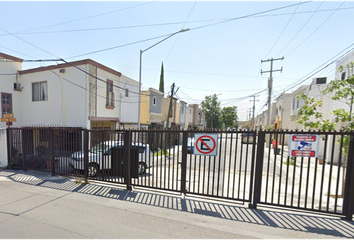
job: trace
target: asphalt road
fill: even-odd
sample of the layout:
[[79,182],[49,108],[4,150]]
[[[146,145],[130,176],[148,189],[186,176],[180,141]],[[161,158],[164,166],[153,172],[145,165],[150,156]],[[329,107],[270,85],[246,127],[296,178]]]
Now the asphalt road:
[[354,223],[326,216],[315,216],[266,210],[253,210],[240,205],[213,202],[188,198],[184,199],[177,195],[169,195],[165,193],[156,193],[135,189],[131,192],[114,185],[104,185],[100,183],[80,184],[78,180],[52,176],[48,173],[29,171],[28,172],[0,169],[0,238],[101,238],[211,238],[215,239],[224,238],[268,238],[354,238]]

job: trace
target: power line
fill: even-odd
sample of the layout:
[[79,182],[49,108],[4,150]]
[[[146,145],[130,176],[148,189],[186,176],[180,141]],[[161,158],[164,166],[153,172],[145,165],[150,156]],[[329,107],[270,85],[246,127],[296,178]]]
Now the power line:
[[[285,56],[288,56],[298,49],[301,45],[307,41],[314,33],[318,31],[318,29],[322,27],[333,15],[336,11],[335,9],[325,20],[326,21],[321,22],[323,23],[319,25],[307,38],[303,41],[294,49],[288,54]],[[338,8],[344,4],[346,2],[343,2]]]
[[91,16],[86,17],[77,19],[64,22],[50,25],[45,26],[32,29],[20,31],[18,32],[13,33],[15,34],[23,33],[27,32],[42,29],[52,27],[62,25],[69,23],[75,22],[88,19],[97,17],[109,14],[126,10],[138,7],[149,4],[153,3],[155,2],[146,2],[148,3],[144,3],[129,7],[112,11],[104,13],[98,14]]
[[299,6],[298,4],[297,6],[294,11],[294,12],[291,16],[287,23],[278,37],[271,48],[267,54],[264,58],[267,58],[270,53],[273,49],[282,35],[289,24],[294,16],[294,15],[297,10]]
[[[190,31],[212,26],[215,25],[224,23],[241,19],[246,18],[253,16],[260,15],[260,14],[274,11],[300,5],[303,4],[309,3],[311,1],[306,1],[308,2],[302,2],[295,4],[289,5],[282,7],[277,8],[264,11],[251,14],[239,17],[233,18],[215,23],[201,26],[194,28],[190,28]],[[78,55],[71,57],[65,58],[68,59],[69,59],[83,56],[101,52],[115,49],[136,44],[147,41],[152,40],[159,38],[165,37],[171,35],[171,33],[169,34],[167,34],[160,36],[147,39],[125,44],[104,49],[99,50],[83,54]]]
[[112,50],[114,49],[128,46],[140,43],[152,40],[164,37],[171,35],[172,34],[165,34],[160,36],[147,39],[141,40],[134,42],[129,43],[117,46],[112,47],[99,50],[87,53],[74,56],[70,57],[65,58],[67,59],[70,59],[80,57],[87,55],[88,55],[105,51]]
[[323,1],[313,13],[302,26],[294,36],[277,55],[278,57],[282,51],[288,46],[289,46],[291,42],[295,39],[302,30],[308,23],[312,18],[318,11],[321,6],[322,6],[323,3]]
[[199,29],[216,25],[224,23],[241,19],[248,18],[250,17],[259,15],[265,13],[276,11],[287,8],[300,5],[308,3],[312,1],[305,1],[307,2],[302,2],[295,4],[293,4],[285,6],[272,9],[255,13],[246,15],[240,17],[236,17],[231,19],[226,20],[211,24],[200,26],[195,28],[191,28],[191,31]]
[[[346,55],[354,49],[354,48],[351,48],[352,47],[354,46],[354,43],[353,43],[339,53],[335,55],[335,56],[328,60],[324,63],[314,70],[313,71],[314,73],[310,72],[312,73],[306,74],[310,76],[306,77],[304,77],[297,81],[293,84],[288,87],[289,88],[284,88],[283,91],[285,92],[301,84],[319,72],[325,69],[331,65],[341,58]],[[331,61],[334,57],[335,59]],[[321,68],[318,70],[316,69]],[[341,56],[337,57],[339,55]],[[351,49],[349,49],[350,47]],[[339,54],[343,54],[341,55]],[[348,49],[350,50],[347,50]],[[323,66],[325,67],[322,67]]]
[[[222,19],[216,19],[202,20],[182,22],[178,22],[156,23],[149,24],[133,25],[124,26],[110,27],[92,28],[76,29],[62,30],[54,31],[32,32],[30,32],[30,31],[51,27],[56,25],[51,25],[43,27],[21,31],[19,32],[15,32],[15,34],[41,34],[64,33],[77,32],[92,31],[111,30],[120,29],[124,29],[137,28],[161,26],[177,25],[185,23],[191,24],[192,23],[207,22],[218,21],[225,21],[234,19],[232,18],[224,18]],[[280,16],[293,15],[313,13],[315,11],[301,11],[303,12],[289,13],[284,13],[264,15],[252,16],[248,17],[250,18],[254,18],[271,17]],[[354,7],[350,7],[346,8],[341,8],[337,9],[338,11],[343,10],[350,10],[354,8]],[[316,12],[323,12],[332,11],[336,9],[325,9],[323,10],[319,10]],[[1,36],[5,36],[10,34],[2,34]],[[64,22],[66,23],[57,24],[57,25],[61,25],[69,22]],[[78,19],[81,20],[83,19]]]

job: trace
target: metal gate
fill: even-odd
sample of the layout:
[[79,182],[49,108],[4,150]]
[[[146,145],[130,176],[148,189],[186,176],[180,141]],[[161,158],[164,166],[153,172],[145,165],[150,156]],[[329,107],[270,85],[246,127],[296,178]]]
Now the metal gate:
[[[354,168],[353,164],[354,132],[295,132],[287,131],[281,132],[257,131],[209,131],[205,132],[169,130],[91,130],[68,128],[9,128],[7,133],[9,165],[25,170],[31,168],[63,175],[72,175],[84,178],[123,184],[129,189],[133,186],[178,192],[188,195],[195,195],[246,202],[255,208],[259,205],[266,205],[342,215],[351,220],[354,209]],[[303,157],[289,158],[288,153],[288,141],[290,134],[316,134],[320,136],[320,157]],[[217,134],[217,152],[215,156],[193,154],[196,142],[195,133]],[[320,163],[321,158],[325,159],[325,164]]]
[[[354,137],[353,133],[337,132],[296,132],[292,131],[280,132],[264,132],[260,131],[258,134],[257,157],[255,177],[254,197],[252,203],[254,207],[260,204],[276,206],[284,208],[289,208],[300,209],[315,212],[320,212],[344,215],[348,218],[352,218],[354,205],[353,164],[353,149]],[[315,135],[319,137],[319,144],[318,157],[289,157],[288,150],[288,145],[291,140],[289,136],[294,134],[303,135]]]

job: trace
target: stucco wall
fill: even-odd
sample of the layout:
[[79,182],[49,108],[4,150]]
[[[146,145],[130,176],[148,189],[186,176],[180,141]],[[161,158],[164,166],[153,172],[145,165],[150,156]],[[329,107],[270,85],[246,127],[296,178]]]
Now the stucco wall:
[[[0,92],[7,93],[12,95],[12,111],[14,114],[17,121],[13,123],[13,127],[21,126],[22,115],[21,98],[21,92],[19,91],[15,91],[14,88],[14,84],[16,81],[16,75],[18,70],[21,70],[22,66],[21,63],[17,62],[12,62],[4,61],[4,60],[0,58],[0,73],[5,74],[10,74],[8,75],[1,75],[0,88]],[[0,122],[0,128],[2,127],[6,127],[6,123],[4,122]],[[2,110],[0,104],[0,116]]]
[[[65,68],[65,73],[60,73],[58,68],[50,71],[37,72],[28,74],[24,74],[20,76],[21,81],[24,88],[21,93],[22,97],[21,101],[23,114],[22,124],[25,126],[32,125],[53,125],[70,126],[87,127],[88,111],[85,106],[87,101],[87,81],[86,83],[87,76],[86,74],[73,67]],[[48,101],[32,101],[32,83],[40,82],[47,81],[48,91]],[[86,66],[78,66],[84,68]]]
[[[130,78],[123,75],[122,74],[120,81],[120,107],[121,105],[119,117],[121,123],[133,123],[137,124],[138,120],[139,93],[138,95],[139,89],[139,83],[136,81]],[[125,89],[128,89],[128,97],[125,96]]]
[[7,143],[6,132],[6,128],[0,128],[0,168],[5,167],[8,165],[7,152]]
[[[97,117],[103,117],[118,118],[119,116],[120,98],[120,92],[118,87],[119,85],[119,77],[117,76],[107,72],[100,69],[97,69],[98,73],[97,72],[97,77],[101,79],[97,81]],[[114,109],[107,109],[106,106],[106,99],[107,83],[100,80],[102,80],[106,81],[109,80],[113,81],[114,88],[113,86],[113,88],[115,101],[114,104],[115,105]]]

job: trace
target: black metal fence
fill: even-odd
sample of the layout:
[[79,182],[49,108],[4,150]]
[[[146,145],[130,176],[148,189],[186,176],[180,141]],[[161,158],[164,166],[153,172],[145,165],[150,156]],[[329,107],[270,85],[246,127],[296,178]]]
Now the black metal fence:
[[[280,131],[276,132],[258,131],[213,131],[203,132],[218,135],[216,155],[195,154],[196,134],[201,132],[170,130],[88,130],[77,128],[9,128],[7,133],[8,139],[9,166],[15,168],[48,171],[53,174],[78,176],[82,178],[124,184],[129,189],[133,186],[179,192],[190,195],[198,195],[244,202],[249,202],[251,207],[266,205],[343,215],[351,220],[354,210],[354,132],[300,132]],[[315,135],[320,138],[317,156],[303,157],[290,157],[289,141],[294,134]]]

